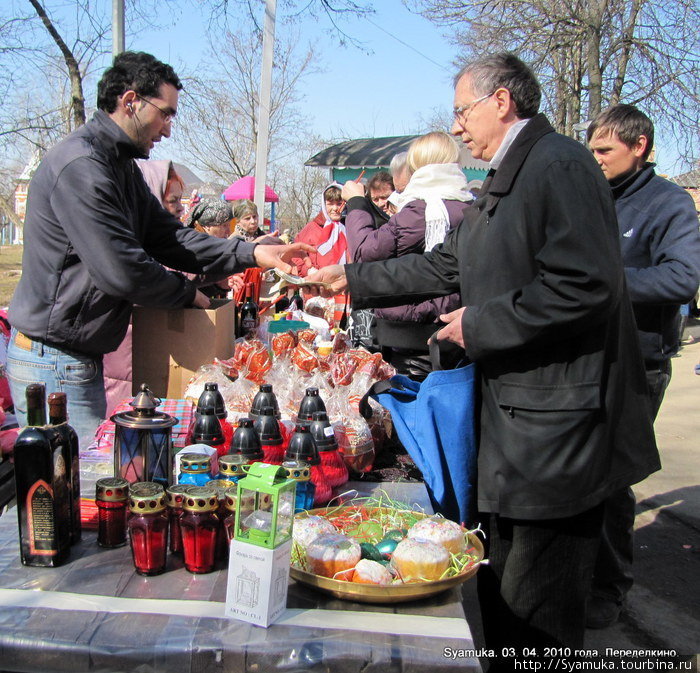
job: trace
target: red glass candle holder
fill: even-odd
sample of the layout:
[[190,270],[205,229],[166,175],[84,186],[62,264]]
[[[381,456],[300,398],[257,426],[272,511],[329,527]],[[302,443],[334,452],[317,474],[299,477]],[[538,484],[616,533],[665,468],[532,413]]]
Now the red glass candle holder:
[[97,542],[100,547],[113,548],[126,545],[127,515],[127,505],[129,490],[128,480],[121,478],[104,478],[98,480],[96,484],[96,505],[98,509],[98,529]]
[[166,492],[166,498],[169,523],[169,544],[170,552],[176,554],[181,554],[183,549],[180,525],[180,520],[184,512],[183,508],[185,495],[191,486],[181,484],[170,486]]
[[191,487],[186,494],[183,506],[184,512],[180,520],[180,524],[183,546],[183,555],[185,567],[188,571],[197,574],[213,572],[216,559],[217,539],[219,528],[219,518],[217,514],[218,500],[213,488],[205,487]]
[[165,502],[165,493],[147,494],[133,495],[130,499],[130,516],[128,522],[133,560],[136,572],[142,575],[155,575],[164,572],[166,565],[166,557],[168,541],[168,519]]

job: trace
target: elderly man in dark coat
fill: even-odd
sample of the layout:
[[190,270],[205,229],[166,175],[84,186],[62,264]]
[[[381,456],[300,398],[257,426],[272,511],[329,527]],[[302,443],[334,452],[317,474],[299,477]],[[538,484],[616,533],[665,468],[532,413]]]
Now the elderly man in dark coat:
[[[325,268],[308,279],[333,282],[333,292],[348,287],[357,306],[383,307],[460,291],[463,307],[440,318],[447,323],[437,338],[460,344],[481,369],[481,394],[478,470],[478,507],[486,533],[490,563],[478,572],[478,586],[486,643],[498,655],[522,655],[524,649],[583,645],[586,597],[601,529],[602,503],[611,492],[640,481],[661,466],[655,444],[638,341],[624,282],[613,200],[607,184],[586,147],[555,132],[543,114],[537,114],[541,89],[531,70],[512,54],[499,54],[467,65],[456,78],[453,134],[462,138],[474,157],[490,162],[490,170],[476,203],[466,208],[464,221],[430,252],[379,262]],[[513,659],[499,658],[490,670],[513,670]]]

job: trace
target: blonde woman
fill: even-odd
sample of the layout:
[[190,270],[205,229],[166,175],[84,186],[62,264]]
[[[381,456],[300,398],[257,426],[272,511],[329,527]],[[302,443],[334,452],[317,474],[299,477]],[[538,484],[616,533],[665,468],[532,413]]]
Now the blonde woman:
[[[459,151],[453,138],[444,132],[432,132],[414,140],[408,149],[407,163],[410,179],[404,191],[391,199],[396,204],[397,212],[383,225],[375,229],[371,215],[360,209],[350,210],[351,200],[364,195],[362,186],[352,182],[347,182],[343,188],[343,196],[348,202],[349,211],[346,223],[349,250],[354,262],[376,261],[429,250],[443,241],[448,232],[461,222],[465,205],[472,199],[465,176],[458,164]],[[374,310],[377,322],[375,336],[384,354],[401,373],[420,380],[431,370],[426,345],[429,336],[439,328],[439,316],[460,307],[459,294],[454,295],[393,308]]]

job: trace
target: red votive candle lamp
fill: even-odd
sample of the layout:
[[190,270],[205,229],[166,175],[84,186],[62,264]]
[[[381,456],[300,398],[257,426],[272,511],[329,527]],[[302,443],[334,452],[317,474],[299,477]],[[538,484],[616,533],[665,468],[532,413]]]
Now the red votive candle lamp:
[[185,567],[188,571],[197,574],[212,572],[215,566],[219,520],[217,510],[219,505],[217,495],[214,489],[206,486],[191,487],[185,495],[183,506],[184,512],[180,520],[180,524],[183,546],[183,555]]
[[169,527],[169,546],[171,553],[178,554],[182,553],[183,547],[180,526],[180,519],[184,512],[183,507],[185,495],[191,486],[189,485],[177,484],[169,487],[166,492],[166,500],[168,509]]
[[165,571],[168,540],[168,517],[166,512],[165,495],[163,491],[158,492],[145,490],[130,495],[130,516],[128,522],[133,561],[137,573],[143,575],[156,575]]
[[98,529],[97,542],[100,547],[113,548],[126,545],[127,515],[127,504],[129,493],[129,485],[127,479],[118,478],[101,478],[96,483],[96,505],[98,509]]

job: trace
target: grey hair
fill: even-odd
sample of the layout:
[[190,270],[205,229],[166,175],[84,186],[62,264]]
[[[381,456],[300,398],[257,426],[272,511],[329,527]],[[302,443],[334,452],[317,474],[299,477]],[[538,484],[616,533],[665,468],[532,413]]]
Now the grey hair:
[[390,162],[389,171],[394,178],[396,176],[406,169],[407,165],[408,151],[404,151],[398,153],[394,155]]
[[477,97],[489,95],[502,87],[508,90],[516,108],[515,113],[520,118],[529,118],[535,116],[538,112],[541,99],[541,91],[540,86],[532,70],[522,61],[512,53],[503,52],[498,54],[486,56],[471,62],[462,67],[455,77],[454,82],[455,88],[464,75],[468,75],[473,92]]

